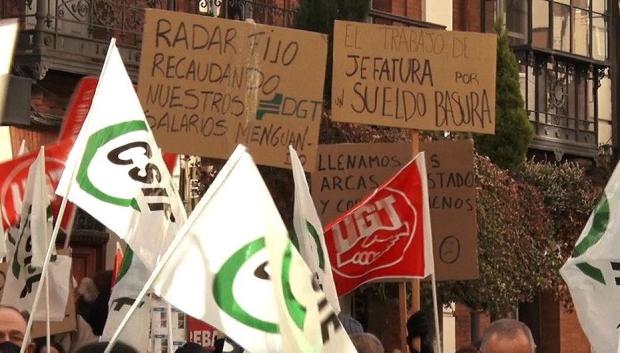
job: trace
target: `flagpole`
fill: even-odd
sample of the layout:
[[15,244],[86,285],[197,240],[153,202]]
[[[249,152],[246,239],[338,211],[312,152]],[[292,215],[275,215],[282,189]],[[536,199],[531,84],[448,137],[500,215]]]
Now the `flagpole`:
[[[68,196],[63,198],[50,240],[44,261],[40,281],[44,281],[48,275],[48,270],[52,252],[53,252],[67,204],[68,202],[68,197],[77,169],[77,164],[74,165],[71,171],[71,177],[67,183],[66,194]],[[20,350],[20,353],[25,353],[26,348],[30,339],[30,333],[33,324],[35,313],[35,309],[37,306],[44,286],[39,285],[36,291],[31,312],[32,313],[29,318]],[[108,63],[109,54],[103,63],[102,72],[104,71]],[[112,37],[109,48],[113,48],[115,45],[115,38]],[[89,123],[89,119],[86,119],[82,128],[86,128]],[[93,97],[93,102],[97,94],[97,89]]]
[[441,343],[441,339],[439,321],[439,312],[437,296],[435,271],[433,271],[431,275],[432,289],[433,310],[434,314],[434,321],[436,340],[436,353],[442,353],[441,347],[442,347]]
[[[46,339],[47,353],[51,352],[51,338],[50,317],[50,307],[49,298],[50,294],[49,289],[49,276],[46,276],[45,282],[46,292]],[[72,305],[72,303],[68,303],[68,305]]]
[[[175,237],[166,251],[157,263],[153,271],[133,303],[127,312],[112,336],[109,341],[104,353],[110,353],[120,334],[133,314],[144,298],[146,294],[161,272],[166,264],[187,234],[197,216],[190,216],[188,220],[183,225]],[[203,197],[206,201],[198,204],[199,208],[195,209],[191,215],[198,215],[209,204],[214,194],[217,192],[242,156],[246,149],[244,145],[238,145],[228,161],[220,172],[215,181],[220,181],[216,184],[211,186]]]
[[168,323],[167,327],[168,329],[168,353],[173,353],[173,347],[174,341],[173,337],[172,320],[172,305],[166,302],[167,319]]
[[[46,254],[42,269],[40,282],[45,281],[48,275],[48,271],[51,255],[55,247],[56,240],[58,235],[61,223],[60,219],[61,219],[66,207],[68,199],[64,197],[59,212],[60,216],[56,221]],[[30,333],[36,312],[36,308],[38,304],[44,285],[39,285],[36,291],[30,316],[29,317],[22,344],[20,349],[20,353],[24,353],[28,344],[30,337]],[[75,173],[75,167],[72,172],[72,180]],[[67,185],[69,190],[71,183]]]

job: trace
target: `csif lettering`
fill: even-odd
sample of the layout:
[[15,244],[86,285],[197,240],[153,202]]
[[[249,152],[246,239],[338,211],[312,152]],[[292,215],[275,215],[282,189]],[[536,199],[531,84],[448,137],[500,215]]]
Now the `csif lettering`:
[[[132,120],[108,126],[97,131],[88,138],[85,150],[76,175],[76,181],[82,190],[99,200],[103,202],[122,207],[130,207],[139,212],[141,211],[136,198],[124,198],[111,195],[102,190],[95,185],[88,174],[88,170],[94,159],[99,149],[111,141],[129,133],[140,131],[149,131],[144,120]],[[165,188],[161,187],[144,185],[141,189],[143,196],[153,201],[146,201],[150,211],[163,211],[168,221],[175,222],[175,218],[170,203],[161,201],[162,197],[166,198],[169,196]],[[114,149],[108,153],[107,157],[109,161],[117,165],[134,165],[135,161],[131,159],[125,159],[121,157],[122,153],[135,148],[142,149],[145,157],[150,160],[152,156],[152,150],[149,143],[145,141],[132,141]],[[162,175],[157,165],[149,162],[144,167],[145,175],[140,175],[141,169],[137,166],[129,170],[128,175],[131,179],[143,184],[161,183]]]
[[[144,197],[149,198],[158,199],[153,201],[146,201],[150,211],[163,211],[166,216],[171,222],[175,222],[175,220],[170,203],[158,201],[163,197],[169,196],[165,188],[161,187],[143,187],[141,190]],[[108,160],[113,163],[119,165],[133,165],[133,159],[125,159],[121,158],[120,154],[134,148],[142,148],[145,156],[150,159],[152,156],[152,151],[150,145],[144,141],[138,141],[125,144],[112,150],[108,155]],[[144,166],[145,176],[140,175],[141,169],[136,166],[129,170],[128,174],[131,179],[144,184],[151,184],[155,181],[160,184],[162,180],[162,175],[159,169],[155,164],[149,162]]]

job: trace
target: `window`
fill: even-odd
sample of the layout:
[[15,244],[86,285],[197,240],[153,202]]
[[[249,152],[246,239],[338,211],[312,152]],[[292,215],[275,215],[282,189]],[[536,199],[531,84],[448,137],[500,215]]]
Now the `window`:
[[588,11],[577,8],[573,8],[573,53],[581,55],[588,56],[588,54],[590,43],[590,32],[589,34],[590,26],[590,20]]
[[484,31],[488,33],[495,33],[494,25],[498,16],[501,16],[502,20],[506,27],[511,45],[519,45],[528,43],[528,35],[529,31],[528,24],[528,2],[523,0],[484,0]]
[[[608,57],[607,40],[607,35],[608,25],[606,0],[557,0],[549,2],[553,9],[553,49],[568,52],[587,57],[591,57],[597,60],[605,61]],[[535,42],[531,42],[535,46],[540,46]]]
[[483,8],[485,32],[493,32],[493,23],[499,14],[503,17],[510,39],[510,44],[514,46],[527,44],[535,48],[551,49],[594,59],[600,61],[607,61],[609,54],[608,43],[609,15],[607,0],[485,0]]
[[598,13],[592,12],[592,58],[599,60],[606,60],[608,56],[607,41],[607,30],[608,28],[606,16]]
[[596,120],[597,103],[596,94],[597,90],[595,70],[590,69],[588,65],[577,66],[562,62],[545,62],[530,65],[522,62],[520,66],[520,78],[521,88],[529,118],[533,124],[538,138],[572,144],[590,146],[596,146]]
[[553,7],[553,49],[570,52],[570,6],[562,5],[559,3],[555,3]]
[[549,2],[546,0],[533,0],[532,7],[532,45],[536,47],[545,48],[549,48],[549,33],[550,29],[549,22]]
[[527,44],[528,24],[528,5],[526,1],[520,0],[505,0],[505,5],[503,11],[506,27],[507,28],[511,44]]

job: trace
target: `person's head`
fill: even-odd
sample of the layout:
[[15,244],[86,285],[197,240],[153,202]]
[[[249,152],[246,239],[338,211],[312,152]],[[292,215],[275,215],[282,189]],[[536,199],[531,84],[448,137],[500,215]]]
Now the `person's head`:
[[355,347],[358,353],[384,353],[384,348],[382,344],[377,337],[372,334],[368,333],[359,333],[357,334],[350,335],[351,340]]
[[364,331],[362,324],[358,321],[349,315],[341,313],[337,315],[342,325],[346,332],[350,335],[354,334],[363,333]]
[[48,350],[47,344],[46,337],[41,337],[34,339],[34,342],[36,347],[35,352],[38,353],[65,353],[65,352],[62,346],[56,342],[55,341],[53,336],[52,335],[51,346]]
[[480,353],[534,353],[536,347],[530,330],[526,325],[519,321],[511,319],[502,319],[492,323],[485,332],[482,338],[480,349]]
[[428,320],[423,311],[418,311],[410,316],[407,322],[407,343],[409,347],[410,352],[418,352],[413,346],[414,339],[419,338],[421,347],[420,348],[421,353],[433,352],[432,343],[432,337],[430,329],[430,325]]
[[[103,353],[109,342],[95,342],[97,343],[92,343],[85,345],[78,349],[75,353]],[[138,353],[134,348],[128,345],[121,342],[116,342],[111,351],[111,353]]]
[[[10,306],[0,305],[0,353],[9,353],[15,350],[16,346],[18,353],[24,339],[27,325],[27,317],[17,309]],[[29,342],[28,345],[27,352],[31,353],[34,349],[34,345]]]
[[92,303],[96,300],[99,295],[99,291],[92,278],[85,277],[81,279],[77,288],[77,297],[82,299],[85,303]]
[[175,353],[206,353],[208,352],[205,348],[198,344],[193,342],[187,342],[176,350]]

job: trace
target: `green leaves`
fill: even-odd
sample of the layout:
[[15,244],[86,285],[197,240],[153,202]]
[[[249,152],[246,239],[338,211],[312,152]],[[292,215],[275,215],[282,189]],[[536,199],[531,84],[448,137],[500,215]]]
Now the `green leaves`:
[[570,255],[597,198],[582,169],[575,164],[559,164],[526,162],[518,172],[514,174],[495,165],[487,158],[477,157],[475,165],[478,189],[477,201],[479,236],[479,259],[480,279],[470,281],[441,283],[440,292],[444,302],[452,300],[462,302],[475,309],[489,310],[492,314],[501,315],[512,311],[521,302],[531,301],[538,292],[548,289],[560,295],[565,295],[560,290],[561,279],[558,272],[565,260]]
[[[483,135],[475,136],[476,148],[480,153],[489,157],[494,163],[503,168],[515,171],[519,168],[525,159],[528,147],[533,137],[533,129],[528,119],[520,89],[519,78],[519,67],[516,59],[509,46],[508,36],[505,30],[500,30],[498,37],[496,85],[496,135]],[[501,25],[496,26],[501,29]]]

